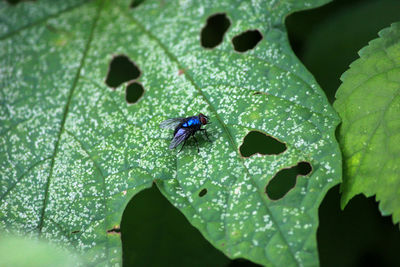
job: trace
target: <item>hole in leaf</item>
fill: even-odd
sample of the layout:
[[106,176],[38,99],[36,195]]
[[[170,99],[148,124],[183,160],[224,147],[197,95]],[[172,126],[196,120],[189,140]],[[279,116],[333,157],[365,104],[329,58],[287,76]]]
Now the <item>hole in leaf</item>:
[[123,266],[218,266],[228,266],[230,260],[221,252],[215,248],[200,234],[199,230],[192,226],[183,214],[166,199],[154,184],[151,188],[143,190],[134,196],[126,207],[122,217],[121,230]]
[[257,153],[264,155],[276,155],[284,152],[287,148],[285,144],[270,136],[258,131],[250,131],[245,137],[242,144],[239,149],[242,156],[245,157],[249,157]]
[[207,189],[206,188],[202,189],[199,193],[199,197],[202,197],[207,194]]
[[144,93],[144,89],[142,85],[141,84],[136,82],[131,82],[133,83],[129,83],[126,88],[126,100],[128,104],[133,104],[137,102],[141,97]]
[[132,80],[137,79],[140,75],[140,71],[133,61],[130,60],[127,56],[123,55],[118,55],[113,57],[109,65],[109,70],[105,82],[109,87],[114,88],[118,87],[123,83]]
[[14,5],[18,4],[22,2],[29,2],[27,1],[31,2],[35,2],[37,0],[6,0],[6,2],[12,5]]
[[80,232],[80,230],[76,230],[74,231],[70,232],[73,234],[81,233]]
[[121,231],[119,226],[114,226],[112,229],[108,230],[107,229],[107,234],[119,234],[120,236]]
[[299,175],[304,176],[309,175],[311,173],[312,169],[312,168],[310,164],[311,163],[305,162],[299,162],[297,165],[297,170],[298,168]]
[[306,162],[299,162],[297,165],[287,169],[280,170],[272,179],[268,184],[266,188],[266,192],[269,198],[273,200],[277,200],[281,198],[288,193],[291,189],[295,187],[297,178],[297,176],[304,176],[309,174],[313,171],[310,163]]
[[262,39],[263,38],[261,34],[258,30],[249,30],[245,32],[244,32],[239,35],[235,36],[232,40],[233,45],[235,50],[239,52],[245,52],[251,49],[255,48],[255,47]]
[[132,0],[131,5],[130,3],[130,8],[135,8],[144,2],[146,0]]
[[230,22],[225,13],[222,14],[215,14],[209,17],[207,20],[206,26],[202,29],[201,34],[201,45],[205,48],[214,48],[220,44],[221,43],[226,32],[230,26]]

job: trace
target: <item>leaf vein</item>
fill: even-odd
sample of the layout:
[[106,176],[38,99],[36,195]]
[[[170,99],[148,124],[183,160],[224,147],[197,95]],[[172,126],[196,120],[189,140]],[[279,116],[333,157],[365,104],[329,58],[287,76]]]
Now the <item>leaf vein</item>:
[[[208,104],[223,128],[228,137],[230,145],[234,151],[238,151],[237,146],[230,132],[212,104],[204,94],[192,77],[185,71],[184,75],[192,84]],[[125,10],[119,7],[122,14],[123,14],[135,24],[138,26],[143,33],[149,36],[149,38],[156,42],[164,51],[171,61],[176,63],[180,69],[186,69],[182,67],[179,61],[167,48],[160,40],[151,33],[140,23],[133,17],[128,15]],[[292,257],[295,263],[299,266],[301,265],[294,256],[293,249],[289,244],[279,225],[276,221],[275,217],[267,205],[265,205],[266,210],[271,216],[271,220],[278,230],[278,232],[286,244],[289,249],[291,253],[289,253]],[[251,179],[252,177],[244,163],[242,158],[238,155],[239,160],[242,164],[244,169]],[[265,198],[259,190],[257,190],[260,198],[265,204]],[[253,179],[249,180],[254,184],[252,185],[256,185]],[[231,184],[236,184],[237,177],[235,177],[235,181]],[[226,216],[224,219],[226,220]]]
[[45,191],[44,194],[45,196],[43,202],[43,207],[41,212],[40,219],[38,227],[38,232],[40,236],[42,234],[42,230],[44,223],[45,211],[47,206],[50,184],[51,179],[53,174],[55,162],[59,149],[60,139],[61,141],[61,136],[65,128],[64,128],[69,109],[69,106],[71,102],[73,94],[76,88],[79,78],[80,78],[81,70],[83,66],[90,47],[91,42],[94,34],[94,30],[96,26],[100,16],[100,12],[102,8],[104,0],[102,1],[98,8],[96,13],[94,17],[90,32],[82,55],[78,69],[74,79],[65,105],[63,114],[62,119],[54,147],[50,169],[49,174],[47,178]]

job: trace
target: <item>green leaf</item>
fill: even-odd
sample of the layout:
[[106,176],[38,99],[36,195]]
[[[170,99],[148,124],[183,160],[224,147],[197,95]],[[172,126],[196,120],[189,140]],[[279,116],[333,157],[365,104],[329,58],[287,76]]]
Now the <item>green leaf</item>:
[[344,157],[344,180],[342,186],[342,207],[356,194],[363,193],[367,196],[376,195],[376,200],[380,202],[380,209],[383,215],[393,214],[393,223],[399,222],[400,216],[400,119],[400,23],[395,23],[390,27],[379,32],[379,38],[370,42],[368,46],[359,51],[360,58],[351,64],[349,70],[343,74],[342,79],[343,83],[338,90],[336,97],[337,99],[334,105],[343,120],[339,135]]
[[[0,266],[28,267],[35,266],[44,266],[67,267],[79,266],[82,262],[78,257],[70,252],[59,249],[43,241],[26,239],[19,237],[12,236],[2,233],[0,239]],[[22,252],[24,256],[20,256]]]
[[[198,2],[147,1],[129,10],[130,1],[64,1],[59,6],[49,1],[24,2],[12,8],[1,2],[0,69],[2,84],[0,118],[0,173],[1,179],[0,228],[13,228],[78,248],[95,264],[119,264],[121,260],[119,225],[123,211],[132,196],[156,182],[162,192],[212,244],[231,258],[241,257],[266,265],[289,266],[303,265],[314,266],[318,264],[315,233],[318,225],[318,207],[327,190],[340,181],[341,165],[340,153],[333,134],[339,119],[312,77],[298,61],[289,46],[283,22],[286,15],[301,8],[318,6],[326,1],[265,1],[248,2],[222,1]],[[160,122],[171,117],[196,115],[200,112],[210,116],[211,124],[206,126],[213,142],[208,142],[198,134],[200,153],[191,139],[181,152],[167,149],[172,133],[159,127]],[[117,71],[117,76],[135,79],[134,87],[143,86],[145,92],[135,104],[126,104],[124,92],[127,83],[113,82],[115,91],[104,84],[113,55],[126,55],[117,60],[129,58],[135,64],[128,73]],[[285,144],[286,150],[279,154],[242,157],[239,150],[246,135],[252,130],[264,132]],[[297,177],[297,185],[280,199],[272,200],[266,196],[266,185],[285,168],[295,171],[301,162],[308,162],[312,167],[311,174]],[[208,18],[217,13],[225,13],[231,24],[221,44],[214,48],[205,49],[201,46],[200,34]],[[230,40],[245,31],[256,29],[261,33],[263,38],[254,48],[242,53],[235,52]],[[134,73],[137,66],[140,76]]]

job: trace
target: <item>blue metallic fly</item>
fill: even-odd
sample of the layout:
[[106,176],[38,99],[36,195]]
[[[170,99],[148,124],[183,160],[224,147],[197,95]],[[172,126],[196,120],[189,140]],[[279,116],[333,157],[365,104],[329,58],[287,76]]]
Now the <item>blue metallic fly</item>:
[[201,131],[205,133],[208,141],[210,141],[206,129],[202,129],[201,126],[208,124],[208,117],[200,113],[198,116],[194,116],[185,118],[181,117],[168,119],[160,123],[160,128],[174,129],[173,137],[169,148],[172,149],[176,148],[179,144],[183,142],[183,144],[179,152],[182,150],[190,136],[192,136],[196,143],[198,151],[199,152],[198,142],[194,135],[197,131]]

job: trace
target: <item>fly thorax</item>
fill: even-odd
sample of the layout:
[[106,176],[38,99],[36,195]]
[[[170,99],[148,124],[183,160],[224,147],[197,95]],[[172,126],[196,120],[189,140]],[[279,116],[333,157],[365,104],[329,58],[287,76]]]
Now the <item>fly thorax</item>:
[[199,120],[197,119],[190,119],[190,120],[186,122],[181,126],[185,127],[189,127],[195,125],[199,125],[201,124]]

